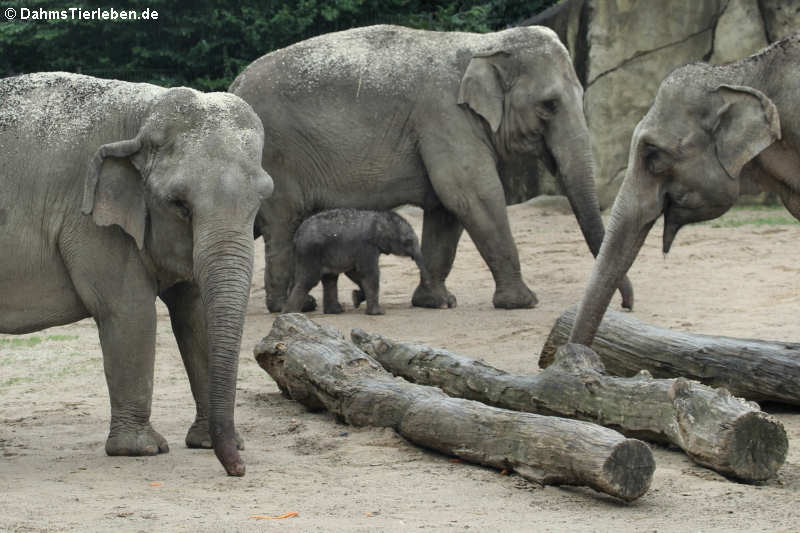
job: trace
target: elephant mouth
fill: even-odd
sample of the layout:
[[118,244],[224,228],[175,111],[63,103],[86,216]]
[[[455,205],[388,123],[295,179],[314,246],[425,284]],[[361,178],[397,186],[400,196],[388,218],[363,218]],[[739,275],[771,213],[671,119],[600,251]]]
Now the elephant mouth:
[[539,155],[540,159],[549,173],[554,176],[558,176],[559,168],[556,160],[549,148],[546,144],[542,143],[543,145],[542,153]]
[[669,223],[665,217],[664,229],[663,233],[662,242],[662,250],[665,255],[669,253],[673,242],[678,231],[682,226],[681,224],[673,223]]
[[664,254],[668,254],[675,238],[679,230],[684,226],[691,223],[706,221],[717,218],[726,212],[730,206],[717,205],[700,208],[690,209],[680,207],[670,201],[668,196],[665,200],[664,219],[664,230],[662,238],[662,249]]
[[668,254],[679,230],[685,225],[691,221],[691,216],[690,211],[675,204],[668,194],[664,199],[664,208],[663,212],[664,220],[664,227],[662,239],[662,251],[664,255]]

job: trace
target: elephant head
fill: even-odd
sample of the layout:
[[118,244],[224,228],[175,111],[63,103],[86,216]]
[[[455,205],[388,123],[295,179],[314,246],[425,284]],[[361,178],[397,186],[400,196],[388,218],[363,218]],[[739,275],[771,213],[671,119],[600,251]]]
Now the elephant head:
[[719,217],[735,203],[739,195],[741,171],[746,164],[782,136],[777,109],[767,96],[755,88],[726,83],[720,74],[724,70],[701,64],[692,64],[676,70],[661,84],[652,107],[637,126],[633,134],[625,178],[614,204],[608,231],[582,300],[569,341],[590,345],[612,295],[614,286],[629,269],[655,221],[664,214],[663,252],[668,252],[679,229],[685,224]]
[[[597,255],[605,235],[595,189],[595,167],[590,136],[583,109],[583,90],[566,49],[550,29],[533,27],[527,32],[529,39],[477,54],[472,57],[461,80],[458,102],[484,119],[497,153],[501,159],[518,154],[527,154],[542,159],[550,171],[560,179],[585,239],[593,255]],[[622,277],[619,285],[624,307],[633,308],[633,291],[628,278]]]
[[375,218],[374,226],[372,230],[376,236],[376,243],[381,253],[410,257],[419,268],[422,280],[427,283],[430,277],[423,260],[419,239],[411,226],[403,217],[392,211],[385,211]]
[[237,450],[233,417],[236,379],[242,329],[249,295],[253,256],[253,222],[261,201],[272,193],[272,180],[261,167],[260,162],[264,136],[261,122],[248,105],[235,96],[223,93],[203,94],[183,87],[160,92],[149,105],[134,137],[101,145],[89,163],[81,210],[101,226],[116,225],[133,238],[143,257],[153,265],[161,292],[176,282],[193,280],[199,286],[205,311],[209,351],[209,426],[215,453],[230,475],[243,475],[244,467]]

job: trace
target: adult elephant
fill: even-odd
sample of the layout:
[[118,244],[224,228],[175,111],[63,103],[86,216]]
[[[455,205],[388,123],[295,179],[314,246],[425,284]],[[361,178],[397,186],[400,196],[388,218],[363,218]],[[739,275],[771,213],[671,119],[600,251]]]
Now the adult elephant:
[[230,476],[245,474],[233,420],[238,353],[250,286],[253,255],[252,226],[261,201],[272,193],[272,180],[260,165],[264,129],[248,104],[228,93],[203,94],[187,88],[170,89],[63,73],[43,73],[0,79],[0,251],[0,333],[27,333],[93,316],[98,327],[111,403],[110,433],[105,446],[108,455],[151,455],[168,451],[167,441],[150,426],[156,326],[155,298],[160,296],[167,304],[198,412],[185,440],[190,447],[212,447]]
[[[595,193],[593,156],[583,109],[583,91],[566,50],[552,31],[541,27],[521,27],[490,34],[444,33],[381,25],[322,35],[263,56],[245,69],[229,89],[252,105],[264,123],[266,138],[262,164],[276,180],[275,194],[262,205],[255,230],[265,236],[267,265],[265,283],[269,311],[279,312],[285,304],[293,267],[292,235],[302,220],[317,211],[342,207],[383,210],[410,203],[424,208],[421,248],[430,277],[422,278],[412,298],[413,305],[428,307],[454,307],[456,299],[445,287],[462,229],[466,228],[491,271],[496,285],[493,302],[499,308],[524,308],[536,305],[536,297],[523,281],[505,207],[502,168],[524,161],[530,166],[542,158],[559,176],[593,255],[598,252],[604,233]],[[622,282],[623,306],[632,306],[633,292],[627,280]]]
[[626,176],[613,208],[609,229],[582,300],[570,338],[571,342],[590,345],[613,293],[613,287],[626,273],[659,215],[664,215],[663,252],[668,252],[679,229],[687,223],[719,217],[737,201],[742,180],[751,180],[768,190],[777,192],[790,212],[800,219],[800,47],[800,32],[746,59],[721,66],[698,63],[677,68],[662,82],[652,106],[633,133]]

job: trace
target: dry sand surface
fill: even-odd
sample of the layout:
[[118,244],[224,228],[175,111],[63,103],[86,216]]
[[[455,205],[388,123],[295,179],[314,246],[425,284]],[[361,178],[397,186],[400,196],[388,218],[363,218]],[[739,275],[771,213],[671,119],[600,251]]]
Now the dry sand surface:
[[[390,430],[347,427],[327,413],[311,413],[283,396],[252,356],[252,347],[268,333],[274,316],[264,312],[262,242],[258,242],[255,277],[242,347],[237,396],[237,426],[246,441],[247,476],[228,478],[211,451],[186,449],[183,440],[194,413],[192,398],[164,306],[160,306],[152,423],[172,445],[169,454],[142,458],[106,457],[103,448],[108,427],[109,407],[95,325],[89,320],[21,337],[0,336],[0,531],[195,531],[502,531],[797,531],[800,507],[800,415],[797,409],[766,406],[784,423],[790,438],[789,457],[775,480],[755,485],[736,483],[691,462],[679,451],[653,445],[657,468],[649,493],[628,505],[586,488],[537,486],[515,475],[461,463],[409,444]],[[541,301],[535,309],[506,311],[492,309],[493,280],[471,241],[464,236],[447,286],[459,297],[456,310],[411,309],[410,300],[418,275],[410,259],[382,257],[381,300],[387,315],[373,318],[349,306],[343,316],[309,315],[347,333],[355,326],[396,339],[443,347],[517,373],[536,373],[539,351],[556,316],[579,299],[593,262],[573,217],[552,206],[519,205],[509,210],[525,278]],[[800,341],[800,225],[752,223],[741,225],[735,221],[789,216],[782,211],[737,210],[726,216],[727,228],[706,224],[683,228],[668,258],[661,255],[661,224],[653,230],[630,274],[636,291],[635,317],[654,324],[702,333]],[[420,232],[421,211],[408,208],[401,211]],[[341,300],[348,303],[351,286],[344,278],[340,283]],[[295,517],[271,521],[251,517],[280,515],[296,511]]]

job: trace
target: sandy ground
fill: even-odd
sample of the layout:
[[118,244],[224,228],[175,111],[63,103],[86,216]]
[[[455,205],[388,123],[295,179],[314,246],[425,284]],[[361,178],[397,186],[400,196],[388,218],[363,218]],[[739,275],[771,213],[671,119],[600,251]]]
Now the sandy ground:
[[[165,309],[161,305],[152,422],[171,444],[171,453],[145,458],[106,457],[103,450],[110,412],[95,327],[90,320],[25,336],[0,338],[0,531],[330,531],[637,531],[797,531],[800,499],[800,414],[796,409],[768,408],[785,424],[791,442],[788,458],[776,479],[760,485],[739,484],[692,463],[681,452],[653,445],[657,468],[649,493],[629,505],[585,488],[539,487],[517,476],[461,463],[411,445],[390,430],[350,427],[337,423],[329,413],[312,413],[280,395],[276,386],[252,357],[252,348],[269,330],[274,316],[266,313],[263,302],[263,259],[257,251],[257,269],[242,347],[236,413],[238,429],[246,440],[247,476],[228,478],[210,450],[188,450],[182,442],[195,410]],[[410,259],[383,256],[381,300],[387,315],[372,318],[351,307],[339,317],[312,313],[311,318],[348,332],[355,326],[396,339],[426,343],[482,359],[513,372],[537,373],[538,353],[556,316],[580,299],[592,262],[573,217],[554,207],[522,205],[509,210],[525,278],[541,302],[532,310],[499,311],[490,306],[494,282],[469,238],[463,237],[448,285],[458,298],[457,310],[424,310],[409,307],[418,274]],[[661,225],[655,227],[631,273],[636,292],[636,318],[655,324],[703,333],[799,341],[800,225],[738,223],[767,217],[789,217],[782,211],[735,211],[722,226],[707,224],[684,228],[667,258],[660,252]],[[296,517],[272,521],[254,519],[252,515],[279,515],[297,511]],[[417,209],[402,210],[419,232],[422,217]],[[349,281],[340,281],[341,301],[349,303]]]

